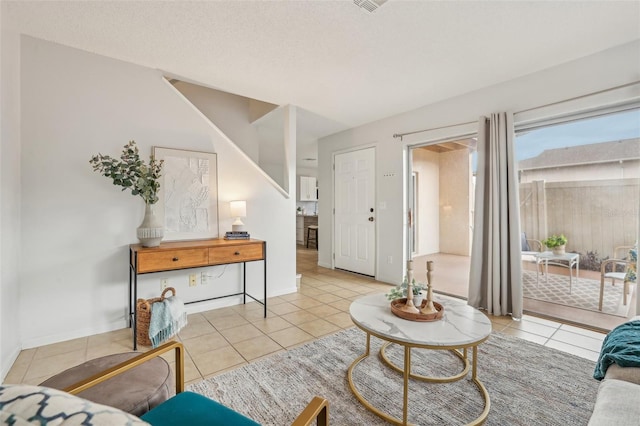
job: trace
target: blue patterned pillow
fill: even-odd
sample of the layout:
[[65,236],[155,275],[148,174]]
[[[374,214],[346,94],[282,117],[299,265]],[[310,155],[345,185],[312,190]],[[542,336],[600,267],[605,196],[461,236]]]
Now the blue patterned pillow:
[[633,248],[629,250],[628,255],[628,261],[630,262],[627,268],[624,280],[630,282],[636,282],[637,278],[637,264],[638,260],[637,253],[637,243]]
[[31,424],[52,425],[73,425],[104,426],[115,425],[140,426],[149,424],[130,414],[115,408],[95,403],[59,390],[44,387],[27,385],[0,385],[0,423],[19,426]]

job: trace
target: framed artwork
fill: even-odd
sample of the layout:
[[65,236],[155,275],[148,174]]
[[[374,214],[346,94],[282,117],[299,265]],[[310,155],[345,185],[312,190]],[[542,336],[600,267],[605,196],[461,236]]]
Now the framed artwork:
[[155,213],[164,223],[165,230],[164,241],[176,240],[214,238],[219,237],[218,214],[217,162],[217,155],[213,153],[154,147],[153,153],[156,160],[164,160],[163,170],[159,195],[159,200],[156,204]]

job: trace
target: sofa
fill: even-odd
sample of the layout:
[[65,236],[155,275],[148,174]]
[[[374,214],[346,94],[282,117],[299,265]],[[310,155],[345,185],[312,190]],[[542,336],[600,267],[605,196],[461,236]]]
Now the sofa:
[[[593,426],[624,426],[629,425],[640,426],[640,365],[636,366],[636,362],[631,354],[640,354],[640,316],[636,316],[628,322],[613,330],[605,339],[596,370],[593,378],[600,379],[603,372],[600,366],[605,364],[604,375],[599,386],[594,409],[588,425]],[[610,345],[607,350],[607,340],[619,327],[627,326],[628,333],[623,344]],[[603,358],[604,352],[608,350],[611,354],[617,350],[614,346],[626,351],[626,354],[618,359],[623,360],[611,363],[611,359]],[[634,327],[630,328],[632,321]],[[616,359],[614,353],[612,358]]]

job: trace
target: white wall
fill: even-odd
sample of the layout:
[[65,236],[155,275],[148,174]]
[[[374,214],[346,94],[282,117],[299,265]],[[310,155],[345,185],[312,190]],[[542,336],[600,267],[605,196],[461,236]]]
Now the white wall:
[[0,99],[0,255],[0,381],[4,378],[18,354],[20,349],[19,281],[20,225],[20,68],[19,36],[2,30],[1,40]]
[[466,149],[440,153],[440,197],[439,201],[440,221],[440,252],[464,256],[470,256],[471,238],[471,209],[470,202],[471,170],[470,152]]
[[[353,149],[359,146],[371,144],[376,147],[377,176],[376,201],[386,205],[386,210],[378,209],[377,222],[377,279],[397,283],[403,276],[404,262],[386,263],[388,256],[398,259],[406,253],[404,234],[406,221],[405,180],[405,150],[407,144],[423,142],[429,139],[429,133],[416,134],[401,141],[392,134],[476,121],[479,116],[499,111],[520,111],[575,97],[635,81],[640,80],[640,40],[546,70],[418,109],[329,136],[319,141],[319,186],[323,201],[319,206],[319,227],[333,230],[331,210],[333,206],[332,156],[336,152]],[[320,237],[319,264],[330,267],[333,249],[332,232],[324,232]],[[438,133],[440,138],[461,136],[451,130]]]
[[225,92],[190,83],[180,81],[173,84],[176,88],[223,132],[256,163],[260,162],[259,151],[260,138],[256,128],[250,125],[250,116],[252,112],[252,104],[251,99]]
[[[223,132],[276,182],[285,192],[289,190],[284,151],[284,117],[283,112],[273,108],[273,105],[225,92],[190,83],[179,81],[173,85]],[[271,114],[278,118],[268,120],[263,117]],[[254,121],[252,116],[262,114],[260,118]]]
[[[246,199],[248,216],[244,221],[253,238],[267,240],[269,297],[295,291],[295,198],[285,197],[225,136],[206,121],[157,71],[32,38],[22,37],[22,126],[21,187],[22,205],[20,288],[21,345],[26,348],[124,327],[128,292],[128,245],[136,242],[135,231],[143,216],[143,201],[113,186],[108,179],[92,171],[89,160],[96,152],[118,156],[124,144],[134,138],[143,154],[150,155],[153,145],[217,153],[220,208],[220,232],[230,229],[232,220],[228,215],[228,200]],[[207,268],[211,275],[221,276],[214,285],[188,288],[188,271],[147,275],[139,280],[139,297],[158,296],[160,277],[166,276],[184,300],[192,300],[206,294],[220,295],[239,286],[239,266]],[[261,263],[249,266],[250,287],[261,287]],[[239,303],[235,297],[205,304],[207,308]],[[287,184],[296,187],[293,177]]]
[[439,202],[440,197],[439,192],[439,171],[440,167],[439,162],[440,157],[438,153],[423,149],[415,149],[413,152],[413,160],[412,164],[413,170],[417,175],[417,211],[414,213],[418,234],[416,251],[415,255],[418,256],[436,253],[440,252],[440,234],[438,231],[440,227]]

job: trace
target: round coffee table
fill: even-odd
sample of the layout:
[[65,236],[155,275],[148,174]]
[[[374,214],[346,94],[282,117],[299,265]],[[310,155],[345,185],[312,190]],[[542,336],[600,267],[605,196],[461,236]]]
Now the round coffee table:
[[[467,350],[472,347],[472,379],[485,400],[484,409],[480,416],[469,424],[482,424],[490,411],[490,399],[486,389],[477,376],[477,347],[489,337],[492,329],[490,320],[483,313],[461,301],[447,299],[437,300],[445,309],[443,319],[431,322],[421,322],[406,320],[398,317],[391,312],[390,303],[383,294],[374,294],[357,299],[350,306],[350,314],[354,324],[366,333],[366,349],[364,354],[355,359],[348,369],[347,376],[351,390],[358,400],[370,411],[392,423],[406,425],[408,414],[408,388],[409,378],[428,382],[445,383],[459,380],[466,376],[470,368]],[[370,355],[370,339],[372,335],[386,341],[380,350],[380,354],[384,363],[393,369],[402,373],[404,381],[403,404],[403,419],[401,420],[381,411],[366,400],[355,386],[353,376],[354,368],[364,359]],[[411,373],[411,348],[451,351],[463,362],[462,372],[449,377],[428,377]],[[385,350],[392,343],[404,346],[404,368],[400,368],[392,363],[386,355]]]

